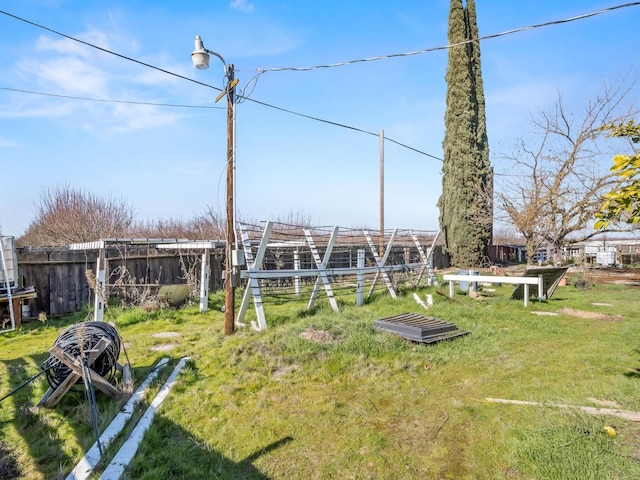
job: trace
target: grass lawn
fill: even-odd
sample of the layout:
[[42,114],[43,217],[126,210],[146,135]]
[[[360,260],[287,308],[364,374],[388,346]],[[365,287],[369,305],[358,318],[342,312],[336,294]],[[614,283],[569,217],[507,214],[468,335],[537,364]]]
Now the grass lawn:
[[[531,302],[526,310],[521,301],[510,300],[511,286],[505,285],[477,300],[459,293],[453,302],[436,291],[447,292],[447,287],[419,289],[419,295],[432,294],[435,304],[428,312],[417,304],[408,290],[395,299],[380,295],[362,307],[355,307],[355,294],[341,298],[339,315],[321,300],[312,312],[304,312],[305,302],[265,302],[268,330],[239,329],[233,336],[223,337],[222,296],[211,296],[212,310],[200,315],[196,307],[152,312],[108,310],[109,319],[117,325],[138,385],[161,357],[172,360],[148,396],[149,403],[178,360],[187,355],[191,358],[154,420],[123,479],[627,479],[640,478],[640,424],[616,417],[591,415],[575,408],[557,408],[549,404],[601,407],[640,411],[640,299],[637,288],[618,285],[596,285],[589,289],[559,287],[549,302]],[[95,440],[84,390],[70,391],[53,410],[36,406],[49,384],[42,376],[0,403],[0,478],[63,479]],[[0,336],[0,395],[4,395],[36,374],[58,335],[71,324],[86,318],[79,316],[27,324],[23,329]],[[374,320],[406,312],[424,314],[452,322],[470,335],[430,345],[415,344],[372,328]],[[102,430],[124,404],[97,393]],[[502,404],[486,401],[487,397],[538,402],[540,406]],[[555,316],[537,315],[533,311],[562,312]],[[115,454],[118,444],[107,450],[107,456]],[[615,435],[608,434],[604,427],[613,427]]]

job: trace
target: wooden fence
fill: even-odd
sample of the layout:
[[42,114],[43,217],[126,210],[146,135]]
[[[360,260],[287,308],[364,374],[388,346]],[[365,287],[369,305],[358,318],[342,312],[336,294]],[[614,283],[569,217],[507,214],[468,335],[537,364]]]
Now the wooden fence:
[[[26,247],[17,249],[20,284],[27,286],[34,286],[39,297],[30,301],[30,311],[32,317],[44,312],[50,316],[62,315],[79,311],[88,303],[92,303],[94,293],[90,287],[86,274],[89,269],[95,274],[98,250],[70,250],[65,247],[53,248],[41,248]],[[143,247],[128,246],[126,250],[115,248],[106,249],[107,269],[111,275],[106,284],[115,282],[119,266],[124,266],[129,273],[131,281],[138,285],[151,284],[166,285],[187,283],[185,269],[200,278],[200,265],[202,252],[180,252]],[[224,253],[222,249],[211,250],[209,286],[210,292],[222,289],[222,274]]]

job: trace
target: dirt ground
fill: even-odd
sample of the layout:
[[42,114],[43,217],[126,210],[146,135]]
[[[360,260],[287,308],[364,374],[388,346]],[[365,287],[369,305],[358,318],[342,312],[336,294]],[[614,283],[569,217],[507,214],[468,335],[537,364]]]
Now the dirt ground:
[[[569,267],[566,275],[568,284],[581,280],[594,284],[622,284],[632,286],[640,287],[640,268],[592,267]],[[501,268],[499,274],[505,274],[511,276],[521,275],[526,269],[522,266],[509,267]]]
[[640,269],[636,268],[593,268],[586,270],[577,268],[571,269],[567,272],[570,277],[583,275],[585,279],[595,284],[609,283],[616,284],[622,284],[632,286],[640,287]]

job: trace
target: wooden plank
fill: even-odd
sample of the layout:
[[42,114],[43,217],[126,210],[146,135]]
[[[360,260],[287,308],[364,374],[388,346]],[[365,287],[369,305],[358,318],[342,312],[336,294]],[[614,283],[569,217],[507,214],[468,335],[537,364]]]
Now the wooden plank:
[[513,400],[493,398],[485,398],[489,402],[507,404],[531,406],[550,407],[569,409],[578,409],[586,413],[597,415],[604,415],[613,416],[636,422],[640,422],[640,412],[626,410],[602,408],[582,406],[574,406],[565,404],[547,403],[535,402],[529,401]]
[[538,285],[538,277],[518,277],[496,276],[474,275],[445,274],[442,278],[446,281],[459,281],[474,282],[497,283],[520,284]]
[[[39,405],[50,408],[56,405],[61,399],[82,377],[82,371],[81,360],[71,355],[63,350],[58,345],[54,345],[50,350],[50,354],[69,368],[71,372],[55,389],[49,388],[39,403]],[[91,380],[97,388],[107,395],[114,397],[120,396],[121,392],[107,381],[101,376],[91,369],[91,367],[95,361],[106,348],[111,345],[111,341],[103,337],[96,343],[87,360],[89,367],[89,373]]]

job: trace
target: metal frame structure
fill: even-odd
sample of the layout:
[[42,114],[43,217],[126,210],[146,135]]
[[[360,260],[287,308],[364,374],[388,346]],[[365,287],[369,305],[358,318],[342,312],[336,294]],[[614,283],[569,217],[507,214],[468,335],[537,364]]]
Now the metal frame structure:
[[[375,241],[367,230],[355,230],[335,226],[330,228],[326,227],[309,228],[278,224],[268,220],[261,229],[254,226],[251,233],[248,225],[238,224],[247,269],[241,272],[241,278],[246,280],[246,286],[235,324],[243,327],[250,300],[253,300],[257,320],[251,324],[258,332],[267,328],[260,281],[291,279],[296,295],[301,293],[300,283],[303,278],[315,278],[306,309],[311,309],[315,304],[322,286],[333,311],[338,312],[339,308],[335,298],[332,279],[336,277],[356,276],[356,301],[358,305],[363,305],[365,279],[366,275],[373,276],[368,297],[373,294],[378,278],[382,277],[386,290],[392,298],[396,298],[396,292],[389,274],[393,272],[412,271],[419,271],[417,285],[425,271],[428,271],[427,285],[436,284],[436,279],[433,267],[433,251],[440,232],[431,232],[431,245],[425,253],[416,232],[395,229],[388,235]],[[263,266],[267,250],[288,249],[293,252],[293,269],[268,269]],[[357,267],[331,267],[332,255],[338,246],[357,248]],[[413,248],[417,250],[418,261],[388,265],[394,246],[401,244],[404,249]],[[293,231],[285,241],[273,231],[278,227],[285,229],[289,228]],[[300,254],[303,248],[312,260],[306,269],[301,265]],[[386,243],[384,254],[380,257],[375,244],[383,245]],[[371,265],[365,266],[366,245]],[[341,241],[341,232],[346,232],[346,243]]]

